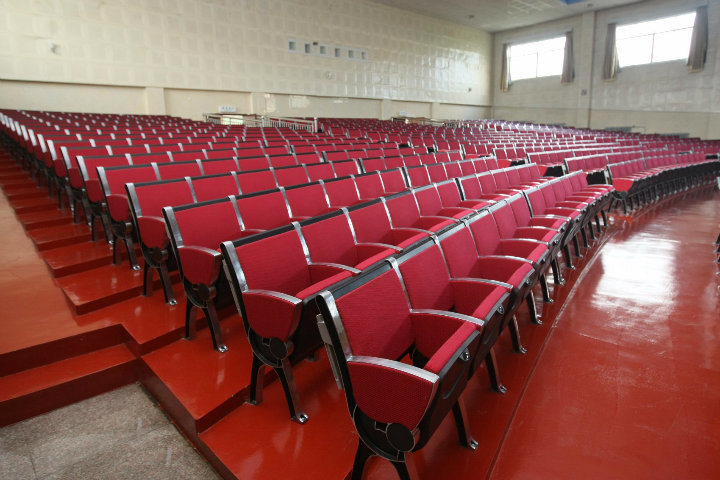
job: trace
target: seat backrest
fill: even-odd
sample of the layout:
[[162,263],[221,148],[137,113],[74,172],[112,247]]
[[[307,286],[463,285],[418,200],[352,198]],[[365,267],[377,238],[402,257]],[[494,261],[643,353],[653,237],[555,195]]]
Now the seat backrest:
[[270,162],[266,156],[262,155],[262,156],[249,157],[245,158],[237,158],[238,167],[239,171],[246,171],[261,170],[270,168]]
[[518,226],[513,210],[507,200],[494,205],[489,209],[494,219],[501,238],[506,239],[513,238],[513,237]]
[[286,167],[279,168],[275,168],[274,171],[278,186],[282,186],[284,187],[301,184],[308,183],[309,181],[308,175],[305,167],[301,165]]
[[384,158],[370,158],[366,159],[362,159],[361,162],[364,172],[371,172],[384,170],[388,168]]
[[462,278],[471,277],[473,272],[473,268],[478,256],[477,248],[472,234],[470,229],[464,225],[461,224],[447,231],[440,235],[439,242],[443,252],[445,261],[450,273],[453,278]]
[[491,174],[495,182],[495,184],[498,190],[507,189],[511,187],[510,180],[509,182],[508,176],[505,170],[499,170],[497,171],[493,171]]
[[[472,235],[478,255],[491,255],[496,253],[500,245],[501,236],[494,218],[489,212],[482,212],[476,216],[468,223],[468,227]],[[508,207],[508,212],[512,215],[511,211]]]
[[532,216],[528,204],[524,195],[518,195],[507,200],[514,214],[517,225],[522,226],[529,226]]
[[276,291],[293,296],[312,284],[304,250],[299,235],[293,225],[288,225],[262,234],[235,241],[230,244],[224,243],[225,248],[231,247],[235,251],[244,280],[243,290],[248,289],[256,289]]
[[434,184],[431,184],[421,188],[413,189],[413,194],[415,197],[420,211],[420,215],[425,216],[432,216],[439,215],[443,207],[441,199],[438,191]]
[[451,310],[454,305],[452,289],[447,265],[439,246],[431,239],[404,253],[397,258],[397,267],[400,272],[402,281],[406,289],[412,308],[417,309],[424,309]]
[[305,167],[310,181],[323,180],[331,179],[336,177],[335,171],[331,163],[317,163],[315,164],[306,164]]
[[258,192],[251,194],[237,197],[236,202],[244,229],[269,230],[289,224],[291,220],[289,208],[282,190],[274,189],[273,190]]
[[360,173],[356,160],[349,160],[334,162],[331,164],[337,178],[346,176],[353,175]]
[[153,165],[143,165],[137,166],[136,165],[124,167],[98,167],[98,174],[105,196],[115,194],[126,195],[125,186],[126,183],[140,183],[160,180],[158,174]]
[[191,178],[191,183],[197,199],[200,202],[225,197],[231,195],[239,195],[240,193],[236,177],[234,173],[221,173],[223,174],[210,175],[195,177]]
[[276,168],[294,166],[299,164],[294,154],[285,154],[283,155],[273,155],[269,157],[269,162],[271,167]]
[[438,164],[427,165],[428,176],[429,175],[430,182],[438,182],[448,180],[449,176],[446,170],[446,166],[443,164],[438,163]]
[[[457,178],[463,175],[461,167],[459,161],[450,161],[452,162],[445,163],[444,166],[446,174],[447,179]],[[437,182],[442,180],[432,180]],[[431,171],[431,179],[432,177],[432,173]]]
[[159,164],[157,167],[161,180],[167,180],[188,177],[199,176],[203,174],[199,160],[194,161],[190,161],[175,163]]
[[458,207],[462,200],[458,186],[457,181],[453,179],[438,183],[437,182],[436,187],[443,207]]
[[173,237],[176,247],[187,245],[194,246],[200,246],[219,251],[222,241],[234,240],[242,237],[242,228],[232,198],[224,198],[180,207],[165,207],[163,211],[169,231]]
[[274,175],[271,170],[255,170],[257,171],[243,172],[239,172],[237,175],[238,185],[239,183],[241,191],[244,195],[251,193],[268,190],[277,188],[277,183]]
[[385,194],[381,177],[378,172],[367,173],[353,176],[361,199],[364,200],[369,200],[381,197]]
[[133,165],[148,165],[154,163],[160,164],[163,163],[167,163],[171,161],[171,157],[165,152],[158,153],[151,153],[135,154],[131,154],[131,158]]
[[217,158],[204,161],[201,164],[204,175],[210,175],[233,172],[239,170],[236,159],[232,158]]
[[312,182],[312,183],[287,187],[284,191],[287,202],[294,217],[312,217],[325,214],[330,208],[325,190],[321,182]]
[[218,147],[216,143],[215,149],[205,149],[205,155],[206,159],[210,160],[219,159],[229,159],[237,157],[237,150],[234,148],[224,147]]
[[493,172],[486,172],[477,175],[477,179],[479,183],[481,190],[483,194],[492,194],[497,191],[498,187],[495,181],[495,177],[493,176]]
[[391,230],[391,224],[385,207],[381,200],[379,199],[358,206],[349,208],[347,213],[356,235],[357,242],[362,243],[393,243],[388,241]]
[[389,212],[391,223],[394,228],[400,228],[411,227],[419,220],[420,216],[419,208],[414,196],[411,191],[403,192],[383,198]]
[[352,232],[348,219],[344,212],[338,211],[303,221],[296,225],[305,241],[309,252],[309,257],[312,262],[322,262],[335,263],[352,267],[358,263],[358,257]]
[[423,165],[423,166],[410,167],[406,167],[406,171],[410,186],[413,187],[418,187],[422,186],[427,185],[431,182],[427,167]]
[[324,160],[315,152],[308,152],[304,153],[295,153],[296,160],[298,164],[305,164],[305,165],[321,163]]
[[360,195],[353,179],[346,177],[347,178],[333,179],[323,182],[331,206],[336,207],[346,207],[354,205],[361,202]]
[[193,151],[172,152],[169,154],[173,162],[187,162],[201,160],[205,160],[206,158],[203,150],[195,150]]
[[544,215],[547,208],[544,197],[541,192],[539,187],[527,190],[524,192],[534,215]]
[[461,190],[463,199],[469,200],[472,199],[479,199],[483,195],[483,191],[480,184],[479,179],[479,175],[467,175],[469,176],[462,177],[458,180]]
[[144,216],[162,217],[162,211],[163,207],[190,204],[196,201],[190,184],[184,179],[178,179],[169,181],[142,183],[131,183],[126,185],[126,189],[133,208],[133,215],[137,218]]
[[[396,360],[410,348],[414,340],[413,330],[410,321],[409,306],[403,290],[403,286],[395,270],[388,266],[386,270],[382,269],[372,272],[372,279],[361,284],[343,296],[336,298],[335,303],[341,318],[352,355],[369,356]],[[369,312],[367,305],[375,305]]]
[[474,162],[470,160],[466,160],[459,162],[459,164],[461,171],[461,175],[458,175],[457,177],[469,175],[476,173],[475,166]]

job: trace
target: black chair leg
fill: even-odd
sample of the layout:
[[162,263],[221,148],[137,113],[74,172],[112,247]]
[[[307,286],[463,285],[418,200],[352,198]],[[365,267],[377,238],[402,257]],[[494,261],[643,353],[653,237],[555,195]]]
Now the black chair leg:
[[514,351],[519,354],[524,354],[528,351],[522,346],[521,339],[519,329],[516,316],[513,315],[509,323],[509,327]]
[[248,403],[252,405],[257,405],[263,402],[264,377],[266,365],[253,353],[253,358],[251,372],[250,397],[249,395]]
[[288,358],[284,358],[281,362],[281,368],[274,368],[282,384],[285,393],[286,399],[292,420],[298,423],[303,424],[307,422],[309,418],[307,414],[302,409],[298,395],[291,364]]
[[190,340],[194,340],[196,333],[197,307],[188,299],[186,300],[185,329],[185,339]]
[[[553,277],[553,281],[555,285],[564,285],[565,282],[562,276],[559,264],[556,258],[551,262],[551,266]],[[563,248],[568,248],[567,245]]]
[[[569,270],[574,268],[571,257],[569,248],[568,244],[563,247],[563,253],[565,260],[566,266]],[[575,237],[573,241],[574,244],[577,240]]]
[[540,281],[543,300],[546,303],[551,303],[553,302],[551,298],[550,298],[546,275],[542,274],[539,279]]
[[526,297],[526,301],[530,314],[530,318],[532,322],[538,325],[542,324],[540,317],[537,312],[537,308],[535,302],[534,295],[531,290]]
[[214,305],[211,300],[206,307],[202,309],[207,319],[211,334],[214,349],[221,353],[225,353],[228,349],[223,341],[223,337],[216,310]]
[[452,408],[454,418],[459,438],[461,445],[472,450],[476,450],[478,446],[478,442],[472,438],[472,436],[469,423],[467,419],[467,413],[461,398],[458,398]]
[[176,305],[177,301],[174,296],[174,295],[166,262],[160,263],[159,271],[161,283],[162,285],[166,303],[169,305]]
[[504,395],[507,391],[506,387],[501,383],[500,378],[497,362],[493,348],[491,348],[484,360],[486,365],[492,389],[496,392]]

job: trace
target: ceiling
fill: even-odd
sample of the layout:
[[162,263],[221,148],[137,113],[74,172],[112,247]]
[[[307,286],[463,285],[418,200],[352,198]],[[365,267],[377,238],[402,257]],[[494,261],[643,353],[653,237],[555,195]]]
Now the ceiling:
[[401,9],[407,10],[492,32],[527,26],[580,14],[586,11],[603,9],[620,5],[635,3],[641,0],[442,0],[372,0],[378,3]]

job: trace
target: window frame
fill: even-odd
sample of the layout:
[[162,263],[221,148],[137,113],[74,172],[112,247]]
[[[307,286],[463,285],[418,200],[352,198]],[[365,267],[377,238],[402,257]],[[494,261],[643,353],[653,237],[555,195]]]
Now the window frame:
[[[687,62],[693,35],[696,12],[695,10],[687,12],[681,13],[637,21],[630,23],[617,24],[616,30],[616,46],[619,68],[627,68],[674,62]],[[684,57],[672,58],[656,60],[656,46],[657,42],[656,37],[659,35],[681,32],[682,31],[689,31],[687,52]],[[650,37],[649,48],[649,61],[626,64],[623,63],[623,56],[620,48],[623,41],[634,40],[639,40],[646,37]],[[692,20],[688,22],[690,26],[675,27],[664,29],[649,30],[642,33],[627,36],[622,34],[622,29],[639,25],[663,21],[668,21],[682,17],[692,17]]]
[[[516,43],[510,43],[508,51],[508,71],[511,82],[526,80],[530,80],[553,77],[558,77],[562,75],[566,43],[566,36],[564,33],[555,35],[543,37],[539,39],[521,41]],[[553,41],[562,42],[561,48],[536,49],[529,53],[519,55],[515,57],[516,59],[522,56],[535,56],[535,61],[534,70],[535,76],[523,76],[519,78],[512,75],[513,69],[513,49],[520,47],[526,47]],[[541,70],[541,57],[544,53],[546,55],[552,52],[559,52],[562,59],[557,73],[537,75]]]

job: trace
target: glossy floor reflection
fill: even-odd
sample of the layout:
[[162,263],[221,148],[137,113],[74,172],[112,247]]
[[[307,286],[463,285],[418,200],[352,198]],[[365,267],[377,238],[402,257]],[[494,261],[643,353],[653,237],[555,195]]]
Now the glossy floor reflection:
[[[720,193],[706,189],[681,194],[628,216],[613,216],[607,232],[576,262],[577,270],[562,272],[568,283],[550,287],[555,303],[542,305],[543,325],[531,325],[525,305],[518,315],[526,356],[513,353],[508,334],[502,335],[495,349],[507,395],[492,393],[485,370],[478,371],[463,395],[479,450],[472,452],[459,447],[451,418],[444,422],[426,448],[412,456],[422,478],[551,479],[581,478],[594,479],[720,479],[720,297],[718,268],[713,246],[720,222]],[[245,404],[252,357],[238,315],[231,307],[221,323],[230,351],[223,355],[212,350],[208,329],[202,328],[193,342],[182,339],[185,301],[176,283],[179,306],[167,307],[158,288],[152,297],[140,297],[140,276],[123,265],[111,266],[102,243],[88,244],[88,231],[71,223],[68,213],[45,208],[47,203],[35,199],[33,184],[14,174],[0,178],[0,241],[4,275],[0,278],[1,324],[5,334],[0,339],[0,401],[17,402],[18,395],[37,395],[53,381],[75,382],[90,395],[139,379],[224,479],[341,478],[350,470],[357,442],[342,392],[336,389],[324,351],[316,362],[303,362],[296,367],[297,386],[310,420],[303,426],[290,422],[280,384],[271,381],[266,387],[264,403],[255,407]],[[382,480],[398,478],[387,461],[371,461],[365,478]],[[100,470],[69,470],[54,478],[92,476]],[[142,444],[144,449],[162,444],[162,436]],[[100,371],[106,384],[91,384]],[[75,245],[85,245],[71,255],[63,255]],[[77,371],[62,368],[64,361],[77,366]],[[121,463],[117,468],[128,468],[128,476],[139,472]],[[22,213],[12,213],[17,201]]]

